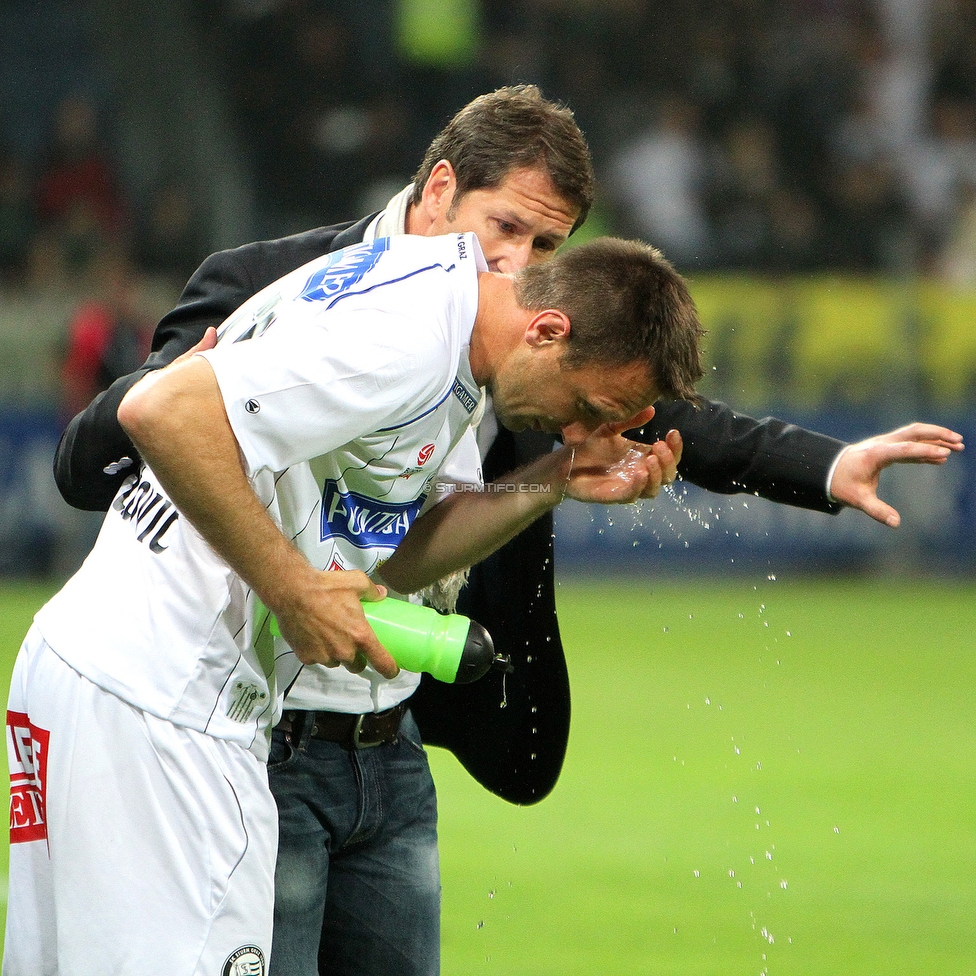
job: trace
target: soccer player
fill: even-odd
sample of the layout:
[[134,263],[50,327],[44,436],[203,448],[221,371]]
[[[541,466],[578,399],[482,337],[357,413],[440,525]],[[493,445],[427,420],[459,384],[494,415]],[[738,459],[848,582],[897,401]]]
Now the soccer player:
[[[377,239],[307,264],[256,295],[226,322],[216,347],[156,373],[131,389],[119,408],[120,419],[147,462],[122,486],[87,562],[37,616],[14,667],[8,717],[30,787],[16,795],[33,803],[11,848],[5,971],[103,974],[261,972],[271,949],[276,814],[264,767],[283,689],[310,663],[323,693],[358,710],[397,708],[414,691],[420,676],[401,671],[367,625],[360,602],[384,597],[382,581],[406,593],[477,561],[566,497],[602,503],[627,502],[657,491],[661,464],[654,447],[625,440],[620,432],[649,418],[659,397],[691,396],[700,372],[698,319],[683,281],[656,250],[635,242],[599,239],[513,277],[489,272],[474,234]],[[471,425],[484,389],[492,396],[498,418],[511,429],[573,430],[577,442],[534,461],[515,476],[536,491],[453,492],[422,514],[437,471],[450,459],[476,483],[478,462]],[[267,642],[268,610],[276,616],[284,641]],[[437,874],[426,848],[424,871]]]

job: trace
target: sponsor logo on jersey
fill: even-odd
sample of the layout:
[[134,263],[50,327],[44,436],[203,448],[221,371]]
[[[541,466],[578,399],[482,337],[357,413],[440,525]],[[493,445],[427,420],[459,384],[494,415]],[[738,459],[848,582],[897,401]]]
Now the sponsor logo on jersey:
[[168,548],[162,541],[167,531],[179,519],[179,514],[170,501],[147,480],[141,481],[134,475],[127,478],[112,504],[112,508],[119,513],[124,520],[132,520],[138,532],[137,541],[147,543],[152,552],[159,554]]
[[479,401],[479,397],[469,391],[457,376],[455,378],[452,388],[452,392],[460,402],[467,413],[473,413]]
[[7,710],[7,743],[10,774],[10,844],[47,839],[45,793],[49,732],[31,723],[28,714]]
[[424,446],[417,455],[417,466],[407,468],[398,476],[403,479],[408,479],[414,475],[422,472],[424,466],[433,454],[436,445],[433,442]]
[[309,278],[298,298],[306,302],[327,301],[342,293],[357,283],[372,269],[389,246],[389,238],[381,238],[374,241],[351,246],[330,254],[325,265],[316,270]]
[[253,398],[251,398],[246,401],[244,408],[250,414],[256,414],[260,412],[261,407],[259,401]]
[[423,504],[424,497],[401,503],[377,500],[355,492],[343,491],[336,481],[329,479],[324,484],[321,510],[320,537],[322,541],[335,537],[342,537],[358,548],[395,547],[402,540]]
[[266,971],[264,954],[260,948],[251,945],[241,947],[233,952],[225,962],[221,972],[221,976],[265,976]]

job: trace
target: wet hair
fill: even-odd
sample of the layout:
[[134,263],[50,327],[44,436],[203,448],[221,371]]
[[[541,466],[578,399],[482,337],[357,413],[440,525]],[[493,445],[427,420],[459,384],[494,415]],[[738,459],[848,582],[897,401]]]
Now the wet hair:
[[518,85],[501,88],[476,98],[463,107],[433,140],[413,180],[413,204],[420,204],[424,187],[437,163],[442,160],[449,160],[454,170],[457,186],[453,204],[470,191],[500,187],[513,169],[541,167],[547,172],[556,191],[578,214],[572,230],[582,225],[593,203],[595,180],[589,147],[569,108],[545,99],[536,85]]
[[700,344],[704,331],[685,280],[658,250],[642,242],[603,237],[560,251],[551,261],[522,268],[515,277],[516,297],[520,307],[534,311],[557,308],[570,319],[569,341],[562,364],[570,369],[594,364],[621,366],[643,361],[647,364],[659,399],[697,399],[693,386],[702,376]]

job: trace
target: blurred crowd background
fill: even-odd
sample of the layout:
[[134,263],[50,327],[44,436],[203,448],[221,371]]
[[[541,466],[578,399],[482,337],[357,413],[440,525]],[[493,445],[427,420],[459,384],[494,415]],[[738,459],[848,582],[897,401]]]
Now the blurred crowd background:
[[[653,241],[688,275],[710,333],[708,393],[756,414],[773,412],[844,437],[921,417],[965,427],[976,382],[976,0],[423,0],[13,0],[0,3],[0,542],[0,573],[68,568],[87,536],[55,492],[48,465],[60,426],[113,378],[141,364],[154,325],[202,259],[214,250],[377,211],[411,178],[431,137],[470,97],[505,84],[530,81],[572,108],[593,149],[601,194],[583,234],[612,233]],[[950,479],[950,492],[932,503],[948,525],[971,525],[974,504],[963,485]]]

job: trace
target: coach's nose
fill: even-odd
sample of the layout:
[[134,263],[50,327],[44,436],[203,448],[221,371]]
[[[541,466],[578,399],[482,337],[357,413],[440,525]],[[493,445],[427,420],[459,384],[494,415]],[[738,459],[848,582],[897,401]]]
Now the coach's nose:
[[508,243],[496,258],[492,270],[505,274],[513,274],[532,263],[534,255],[531,238],[526,240]]

